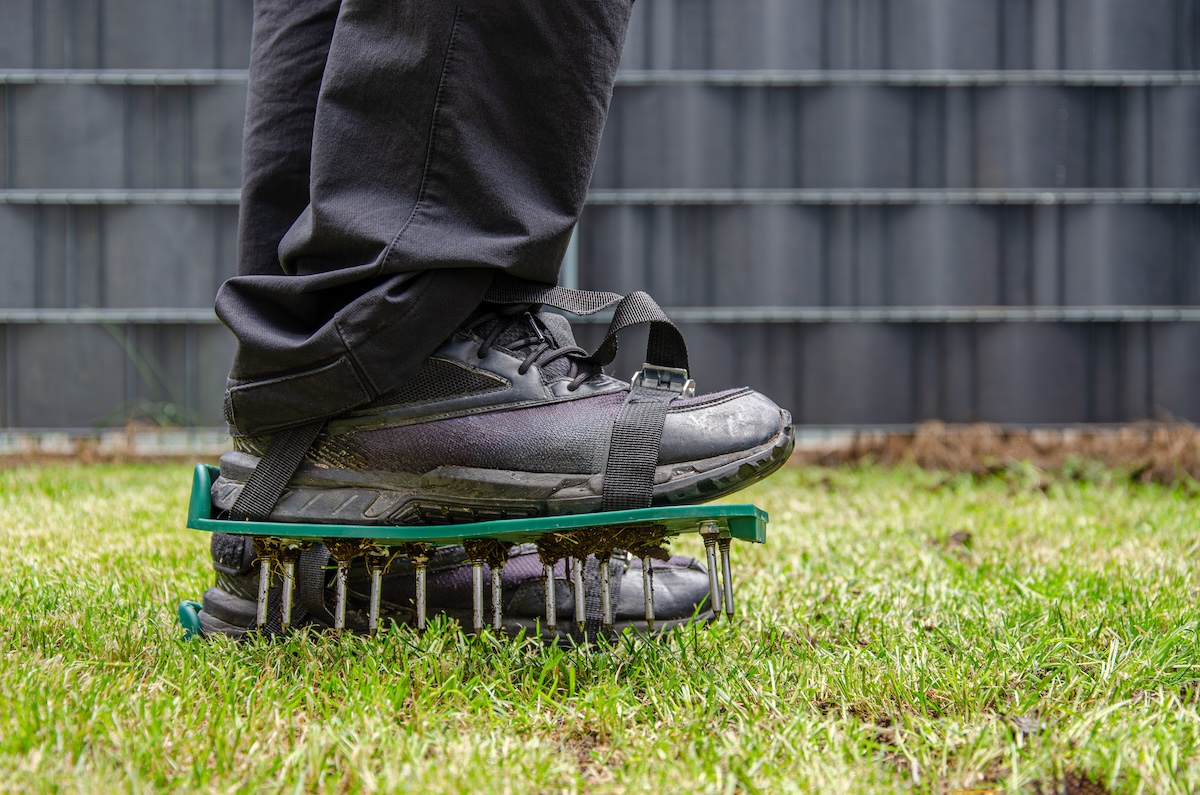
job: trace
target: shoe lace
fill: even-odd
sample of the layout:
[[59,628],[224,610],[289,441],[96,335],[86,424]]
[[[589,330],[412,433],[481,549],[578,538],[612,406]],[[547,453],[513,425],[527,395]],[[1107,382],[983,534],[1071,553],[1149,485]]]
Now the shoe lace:
[[[587,361],[588,351],[576,345],[559,346],[545,334],[546,329],[528,307],[507,306],[485,312],[471,319],[463,326],[462,331],[467,333],[483,328],[483,340],[477,351],[477,356],[482,359],[494,347],[500,346],[514,353],[524,353],[524,358],[518,369],[519,374],[524,375],[534,365],[544,368],[553,362],[561,359],[569,362],[574,377],[567,388],[572,393],[593,377],[602,373],[602,367]],[[518,323],[523,323],[530,329],[532,336],[498,342],[499,338]]]

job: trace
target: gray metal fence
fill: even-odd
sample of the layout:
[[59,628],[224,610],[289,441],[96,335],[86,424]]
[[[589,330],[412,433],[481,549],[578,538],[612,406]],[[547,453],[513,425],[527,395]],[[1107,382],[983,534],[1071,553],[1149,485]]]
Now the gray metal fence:
[[[639,0],[570,277],[586,288],[649,291],[684,321],[702,387],[755,384],[812,424],[904,424],[927,419],[1021,423],[1121,422],[1165,415],[1200,418],[1200,0]],[[220,392],[233,345],[209,309],[217,285],[233,271],[240,139],[250,21],[250,0],[8,0],[0,38],[0,427],[84,429],[123,423],[130,414],[202,425],[219,425]],[[623,353],[619,372],[637,364]]]

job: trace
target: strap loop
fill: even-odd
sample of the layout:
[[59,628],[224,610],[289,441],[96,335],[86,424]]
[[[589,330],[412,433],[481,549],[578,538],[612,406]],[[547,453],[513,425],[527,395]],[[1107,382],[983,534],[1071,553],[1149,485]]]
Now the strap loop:
[[542,284],[502,274],[495,277],[484,300],[495,304],[540,304],[581,316],[592,315],[614,306],[614,313],[604,339],[588,360],[602,366],[613,362],[618,350],[617,334],[624,329],[636,325],[651,324],[646,359],[649,364],[687,371],[689,367],[687,347],[682,335],[660,306],[645,292],[637,291],[623,297],[614,293],[575,290]]

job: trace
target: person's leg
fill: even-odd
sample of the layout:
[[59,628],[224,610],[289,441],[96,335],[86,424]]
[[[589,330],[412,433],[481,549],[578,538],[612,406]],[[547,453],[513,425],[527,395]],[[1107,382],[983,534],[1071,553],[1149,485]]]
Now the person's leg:
[[[324,0],[320,15],[259,0],[247,135],[247,195],[239,276],[225,284],[217,299],[217,312],[239,339],[227,406],[228,420],[243,434],[264,433],[339,414],[370,402],[412,379],[423,361],[478,307],[496,270],[552,285],[588,189],[630,12],[631,0],[548,3],[543,0],[467,0],[457,3],[342,0],[327,50],[321,43],[333,4]],[[321,84],[312,121],[311,174],[298,219],[283,236],[277,269],[268,249],[289,213],[298,207],[297,191],[307,160],[297,156],[318,76]],[[300,95],[288,87],[297,74],[304,75]]]
[[301,4],[286,0],[256,0],[247,91],[247,111],[244,129],[237,271],[239,276],[284,276],[278,252],[281,241],[308,204],[312,141],[319,92],[341,0],[310,0]]

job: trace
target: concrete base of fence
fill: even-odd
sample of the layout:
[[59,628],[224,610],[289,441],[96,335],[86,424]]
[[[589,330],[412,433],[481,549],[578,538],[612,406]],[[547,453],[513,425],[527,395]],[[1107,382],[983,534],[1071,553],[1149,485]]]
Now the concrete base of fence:
[[14,431],[0,432],[0,457],[17,459],[70,458],[85,461],[170,458],[207,459],[216,458],[231,448],[228,434],[222,429],[166,429],[133,427],[124,429],[60,431]]

